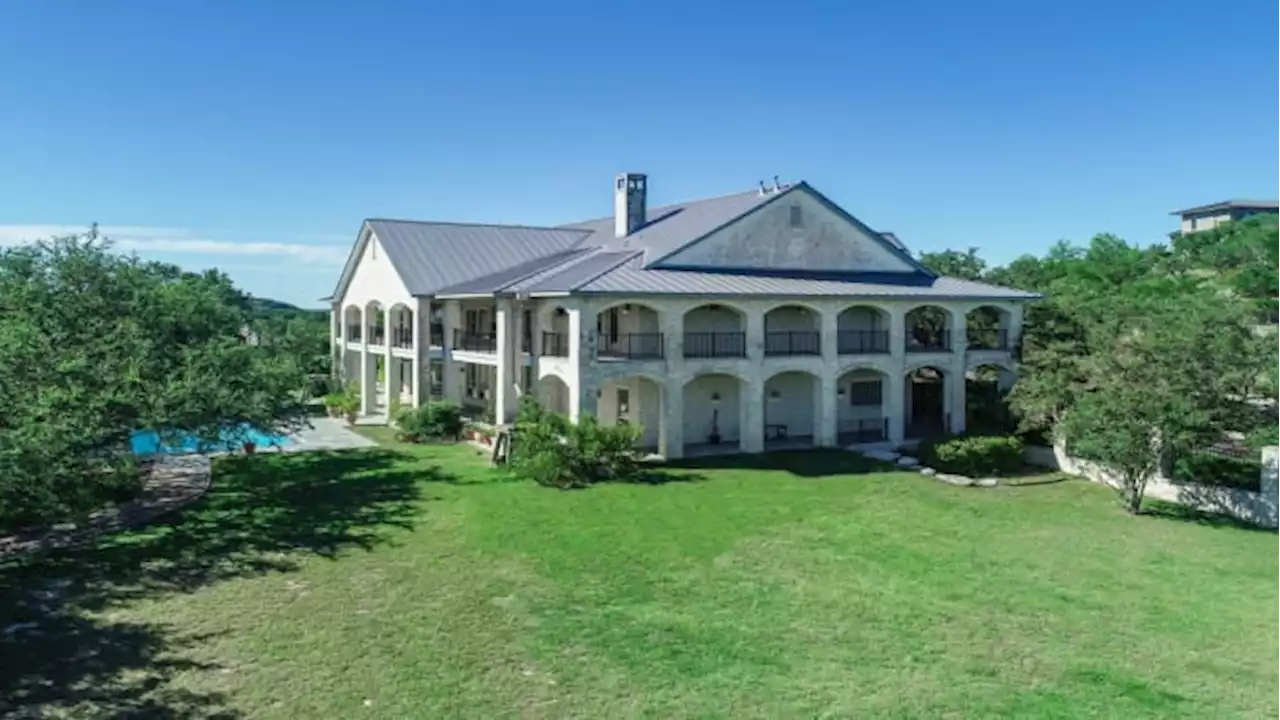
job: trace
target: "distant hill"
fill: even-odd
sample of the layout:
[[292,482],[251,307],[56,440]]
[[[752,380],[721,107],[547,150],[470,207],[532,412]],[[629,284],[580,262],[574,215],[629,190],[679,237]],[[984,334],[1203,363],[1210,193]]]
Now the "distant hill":
[[316,316],[323,315],[326,311],[322,309],[308,309],[300,308],[292,304],[268,298],[250,297],[249,301],[252,311],[257,314],[270,315],[289,315]]

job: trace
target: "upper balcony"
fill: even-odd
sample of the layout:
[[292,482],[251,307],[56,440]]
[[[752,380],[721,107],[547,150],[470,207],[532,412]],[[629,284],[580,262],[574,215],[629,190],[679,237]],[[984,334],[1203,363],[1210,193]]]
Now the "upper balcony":
[[494,353],[497,349],[497,339],[496,334],[471,332],[463,329],[453,329],[453,349],[458,350],[486,353]]
[[777,356],[812,356],[821,355],[821,320],[819,314],[807,307],[796,305],[785,305],[771,310],[764,315],[764,355],[768,357]]

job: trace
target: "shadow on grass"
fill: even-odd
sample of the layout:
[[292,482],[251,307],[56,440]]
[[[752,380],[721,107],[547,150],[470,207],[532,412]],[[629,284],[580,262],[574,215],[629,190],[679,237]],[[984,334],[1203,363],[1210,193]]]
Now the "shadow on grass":
[[332,557],[351,549],[369,550],[390,541],[389,530],[411,527],[421,497],[417,482],[432,479],[430,469],[406,469],[402,456],[381,449],[225,458],[215,464],[213,487],[203,499],[158,524],[103,538],[84,548],[0,562],[0,672],[0,715],[24,717],[60,713],[80,717],[237,718],[222,694],[193,692],[169,686],[176,673],[213,668],[184,656],[210,638],[183,632],[165,624],[113,618],[111,611],[139,599],[190,591],[220,580],[294,570],[300,555]]
[[664,467],[674,470],[699,469],[728,469],[781,470],[802,477],[825,477],[829,476],[891,472],[899,469],[891,464],[877,461],[857,453],[839,450],[823,449],[780,451],[756,454],[741,454],[710,456],[677,460],[666,463]]
[[1146,517],[1194,524],[1211,527],[1221,527],[1273,534],[1278,534],[1275,528],[1266,528],[1243,521],[1228,515],[1203,511],[1192,507],[1162,500],[1147,499],[1143,501],[1139,515]]
[[1045,473],[1044,469],[1031,468],[1021,474],[999,477],[999,487],[1011,488],[1030,487],[1057,484],[1075,479],[1070,475],[1063,473]]

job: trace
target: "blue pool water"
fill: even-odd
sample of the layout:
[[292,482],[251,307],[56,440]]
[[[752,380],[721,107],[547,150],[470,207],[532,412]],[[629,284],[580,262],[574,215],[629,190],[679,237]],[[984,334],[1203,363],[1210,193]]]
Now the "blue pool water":
[[218,442],[211,444],[203,444],[194,436],[180,436],[166,443],[162,443],[158,433],[150,430],[135,432],[131,438],[131,448],[134,455],[145,456],[158,454],[169,455],[176,455],[200,452],[212,452],[240,450],[244,441],[254,442],[259,450],[266,450],[276,446],[291,446],[296,442],[288,437],[263,433],[246,427],[240,430],[228,431]]

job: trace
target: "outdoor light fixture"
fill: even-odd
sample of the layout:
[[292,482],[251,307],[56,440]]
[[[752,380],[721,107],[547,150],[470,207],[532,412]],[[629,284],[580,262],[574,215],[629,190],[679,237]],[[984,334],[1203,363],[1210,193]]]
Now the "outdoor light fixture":
[[711,402],[717,404],[721,401],[721,395],[717,392],[713,392],[710,397]]

